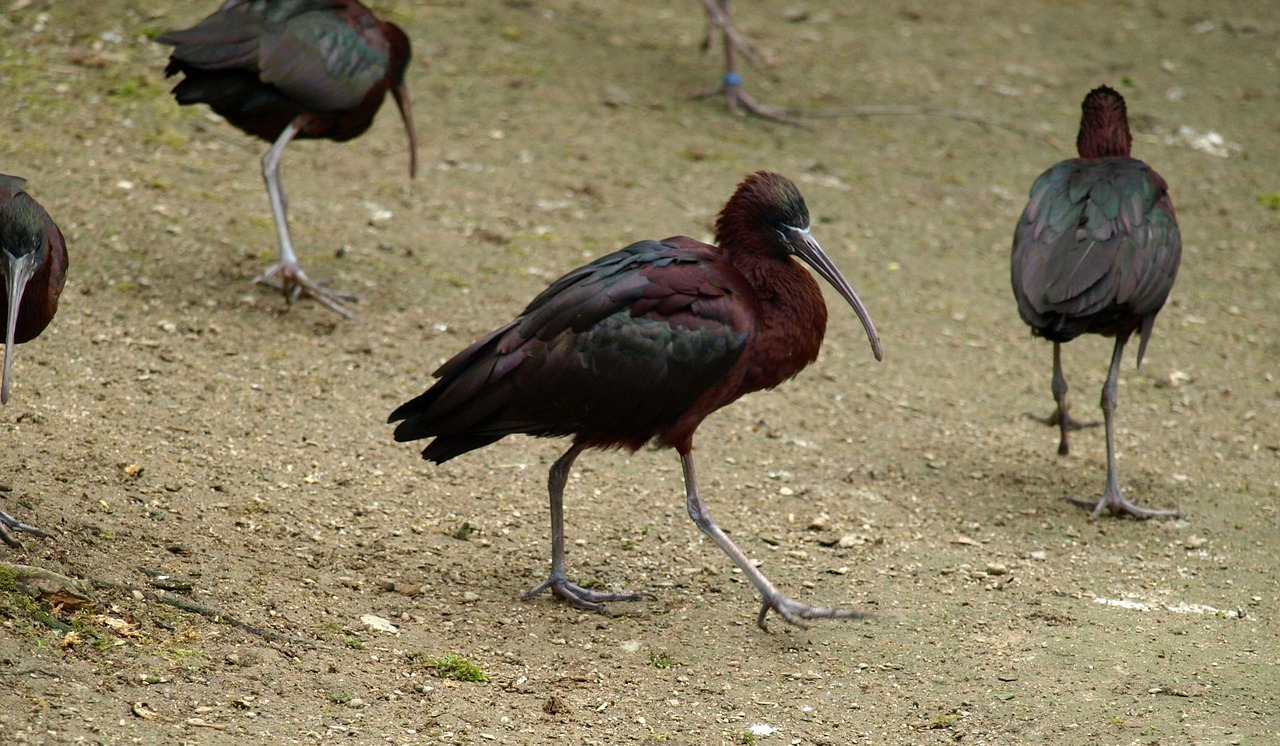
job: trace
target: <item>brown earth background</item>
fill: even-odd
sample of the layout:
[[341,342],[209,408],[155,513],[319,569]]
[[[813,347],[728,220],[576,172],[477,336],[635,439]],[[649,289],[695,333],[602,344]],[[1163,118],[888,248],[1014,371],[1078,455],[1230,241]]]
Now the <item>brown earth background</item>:
[[[86,582],[97,604],[74,611],[27,598],[8,577],[0,594],[0,739],[8,743],[295,743],[1264,744],[1280,742],[1280,528],[1279,325],[1280,4],[1268,2],[759,2],[734,3],[738,25],[766,54],[746,84],[760,99],[814,113],[874,105],[925,107],[980,116],[996,127],[949,116],[809,117],[808,129],[731,116],[719,99],[688,99],[720,78],[720,55],[699,53],[704,14],[694,0],[382,2],[377,9],[406,28],[416,48],[409,75],[425,168],[409,182],[405,138],[391,106],[357,142],[291,144],[283,162],[295,241],[309,273],[362,293],[354,323],[249,283],[277,252],[258,164],[264,148],[199,107],[180,109],[169,96],[156,31],[188,26],[214,9],[209,2],[5,0],[0,12],[0,171],[22,176],[66,233],[72,262],[59,316],[41,338],[19,349],[4,430],[0,507],[51,532],[2,558]],[[435,468],[392,439],[386,413],[424,388],[439,362],[514,314],[556,275],[635,240],[680,234],[709,239],[714,216],[744,173],[775,169],[797,180],[815,217],[814,232],[870,307],[887,354],[877,365],[853,314],[835,302],[822,358],[795,381],[714,414],[696,437],[704,497],[719,520],[782,588],[801,600],[866,609],[868,621],[755,628],[756,593],[686,517],[678,461],[672,452],[589,453],[577,462],[566,498],[571,577],[651,594],[603,615],[516,596],[547,573],[546,470],[566,444],[517,437]],[[1126,358],[1117,417],[1121,484],[1136,501],[1185,510],[1179,521],[1091,520],[1063,498],[1098,494],[1106,473],[1101,430],[1078,433],[1070,457],[1056,456],[1056,433],[1024,416],[1050,411],[1051,346],[1028,336],[1007,286],[1011,232],[1033,178],[1072,152],[1082,95],[1107,82],[1127,96],[1139,156],[1169,181],[1184,235],[1183,267],[1140,372]],[[1111,341],[1083,338],[1065,349],[1076,414],[1095,414]],[[487,683],[441,679],[432,661],[454,652],[486,672]]]

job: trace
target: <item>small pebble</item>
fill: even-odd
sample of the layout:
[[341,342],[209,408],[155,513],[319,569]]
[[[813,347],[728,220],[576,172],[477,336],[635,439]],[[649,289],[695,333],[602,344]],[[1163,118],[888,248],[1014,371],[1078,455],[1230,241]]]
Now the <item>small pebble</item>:
[[388,620],[382,617],[371,614],[366,614],[361,616],[360,622],[373,630],[390,633],[398,633],[398,628]]

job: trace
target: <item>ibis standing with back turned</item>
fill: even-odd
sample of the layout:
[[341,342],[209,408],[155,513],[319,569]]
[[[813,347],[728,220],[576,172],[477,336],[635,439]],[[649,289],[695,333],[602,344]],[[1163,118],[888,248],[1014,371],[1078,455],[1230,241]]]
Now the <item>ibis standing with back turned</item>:
[[1124,347],[1134,331],[1139,332],[1138,366],[1142,361],[1156,319],[1175,281],[1181,254],[1180,233],[1165,180],[1147,164],[1130,157],[1131,143],[1125,100],[1116,90],[1103,86],[1090,91],[1083,103],[1077,146],[1079,157],[1056,164],[1037,179],[1015,232],[1012,255],[1012,284],[1020,315],[1036,335],[1054,342],[1054,367],[1052,389],[1057,407],[1045,422],[1060,427],[1059,454],[1069,453],[1068,431],[1081,426],[1068,415],[1067,385],[1061,366],[1061,345],[1086,332],[1116,338],[1110,367],[1101,398],[1106,433],[1107,479],[1105,490],[1098,501],[1072,500],[1098,514],[1107,509],[1141,518],[1182,515],[1179,511],[1146,508],[1129,501],[1121,492],[1116,474],[1113,417],[1117,401],[1117,385]]

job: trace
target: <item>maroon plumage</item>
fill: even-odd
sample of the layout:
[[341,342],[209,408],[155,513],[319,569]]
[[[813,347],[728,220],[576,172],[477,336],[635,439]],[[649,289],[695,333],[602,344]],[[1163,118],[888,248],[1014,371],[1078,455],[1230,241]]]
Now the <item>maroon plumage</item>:
[[847,617],[855,613],[800,605],[780,594],[716,525],[700,501],[692,459],[692,434],[709,414],[748,393],[777,386],[817,358],[828,316],[818,283],[790,257],[799,256],[840,292],[862,320],[878,360],[882,355],[873,324],[856,295],[810,234],[808,209],[794,184],[777,174],[758,172],[744,179],[718,218],[716,246],[681,236],[637,243],[566,274],[533,300],[519,317],[460,352],[434,373],[438,381],[423,394],[396,409],[391,416],[398,442],[434,437],[422,455],[438,464],[512,434],[573,437],[573,445],[552,467],[550,479],[553,549],[551,577],[528,595],[547,589],[581,607],[598,608],[602,601],[636,598],[631,594],[602,594],[576,587],[564,576],[562,494],[570,465],[588,447],[637,449],[649,440],[678,451],[683,463],[690,515],[750,577],[764,598],[759,624],[771,608],[793,624],[810,617]]

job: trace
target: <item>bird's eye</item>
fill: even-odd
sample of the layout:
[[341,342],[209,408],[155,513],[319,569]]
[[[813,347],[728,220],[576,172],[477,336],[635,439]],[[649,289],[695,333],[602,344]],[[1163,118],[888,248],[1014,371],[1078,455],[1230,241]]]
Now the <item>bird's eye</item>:
[[784,223],[780,223],[781,227],[776,230],[788,254],[796,254],[795,239],[797,235],[809,234],[808,228],[800,228]]

